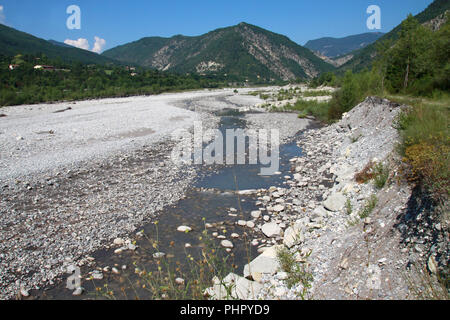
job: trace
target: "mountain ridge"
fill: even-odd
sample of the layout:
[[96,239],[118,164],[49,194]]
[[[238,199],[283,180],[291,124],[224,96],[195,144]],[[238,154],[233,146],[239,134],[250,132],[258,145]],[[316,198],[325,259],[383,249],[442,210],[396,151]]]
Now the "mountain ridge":
[[182,73],[196,73],[205,75],[216,74],[253,80],[293,80],[298,78],[307,79],[312,78],[323,72],[330,71],[335,68],[314,55],[310,50],[299,45],[292,41],[287,37],[244,22],[234,26],[220,28],[198,36],[191,36],[177,35],[169,38],[159,37],[148,37],[113,48],[104,52],[104,56],[124,62],[137,64],[142,66]]
[[66,45],[54,40],[45,40],[2,24],[0,24],[0,54],[7,56],[14,56],[18,54],[30,54],[35,55],[43,53],[50,58],[60,58],[67,62],[73,62],[75,61],[85,63],[103,64],[112,63],[118,63],[111,59],[89,51]]
[[334,37],[324,37],[317,39],[308,41],[305,45],[305,47],[315,52],[318,52],[322,55],[332,59],[337,57],[346,55],[356,50],[363,48],[379,39],[385,33],[377,32],[368,32],[364,33],[338,38]]
[[[383,35],[380,39],[364,48],[354,52],[353,58],[341,66],[337,71],[342,72],[349,70],[356,72],[369,67],[373,61],[376,55],[376,46],[380,41],[391,40],[397,40],[401,27],[401,22],[399,25],[389,32]],[[419,23],[424,24],[428,23],[440,15],[444,14],[450,10],[450,0],[435,0],[424,10],[415,16]]]

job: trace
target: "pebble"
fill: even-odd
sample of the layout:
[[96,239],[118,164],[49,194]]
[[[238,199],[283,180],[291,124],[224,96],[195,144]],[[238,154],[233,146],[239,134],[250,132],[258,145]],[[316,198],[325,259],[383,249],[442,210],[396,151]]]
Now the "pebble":
[[81,296],[84,292],[85,289],[83,287],[79,287],[75,289],[72,294],[74,296]]
[[234,246],[232,242],[228,240],[222,240],[221,242],[221,246],[225,248],[233,248]]
[[153,254],[153,258],[158,259],[160,259],[166,256],[167,255],[163,252],[158,252]]
[[187,226],[179,226],[177,229],[178,232],[184,232],[186,233],[192,231],[192,228],[191,228]]

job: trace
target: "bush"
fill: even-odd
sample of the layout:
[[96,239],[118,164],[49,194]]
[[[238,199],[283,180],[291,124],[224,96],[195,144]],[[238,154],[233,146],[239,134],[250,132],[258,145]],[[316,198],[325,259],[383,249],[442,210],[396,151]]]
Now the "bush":
[[385,185],[389,177],[389,169],[381,163],[378,163],[374,168],[374,183],[376,188],[378,189],[382,189]]
[[[289,289],[295,285],[300,283],[303,287],[303,292],[301,295],[302,299],[305,299],[308,290],[311,286],[311,282],[313,281],[313,277],[311,273],[306,270],[306,266],[296,261],[294,255],[286,248],[284,247],[277,251],[277,258],[280,264],[281,269],[288,274],[288,278],[285,280],[286,284]],[[304,258],[307,259],[311,253],[310,253]]]
[[449,191],[449,164],[450,142],[448,134],[449,102],[448,97],[443,96],[442,100],[410,99],[398,99],[413,106],[409,111],[401,114],[397,119],[395,126],[400,131],[401,139],[401,143],[399,146],[399,152],[404,157],[404,161],[410,165],[411,171],[409,176],[412,180],[422,184],[429,191],[436,200],[442,200],[448,197]]
[[377,204],[378,200],[376,196],[375,195],[371,195],[371,197],[367,200],[365,205],[361,212],[359,214],[360,218],[363,219],[364,219],[370,216]]
[[307,116],[312,116],[321,121],[325,122],[329,122],[328,115],[329,106],[328,102],[320,102],[312,100],[313,101],[307,101],[300,99],[294,105],[289,107],[290,110],[299,111],[299,118],[303,118]]

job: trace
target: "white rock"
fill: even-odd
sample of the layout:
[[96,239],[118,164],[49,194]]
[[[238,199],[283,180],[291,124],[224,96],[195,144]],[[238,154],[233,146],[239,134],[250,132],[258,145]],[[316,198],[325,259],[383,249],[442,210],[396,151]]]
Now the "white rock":
[[437,274],[437,263],[434,257],[432,256],[430,256],[427,263],[428,267],[428,268],[433,274]]
[[273,275],[279,271],[280,267],[279,263],[277,259],[277,250],[282,246],[273,246],[275,247],[268,248],[260,255],[248,264],[244,266],[244,277],[248,278],[251,276],[255,281],[260,282],[262,279],[263,274]]
[[285,208],[285,206],[278,204],[277,206],[276,204],[273,208],[273,211],[278,212],[282,212]]
[[288,279],[289,276],[287,272],[278,272],[276,275],[277,279],[281,280],[285,280]]
[[228,240],[222,240],[221,242],[221,246],[225,248],[233,248],[234,246],[232,242]]
[[72,294],[74,296],[80,296],[84,293],[84,289],[83,287],[79,287],[75,289]]
[[114,245],[122,246],[125,242],[122,238],[115,238],[113,244],[114,242]]
[[259,219],[261,215],[261,211],[257,210],[258,211],[253,211],[251,212],[251,216],[255,219]]
[[243,190],[238,192],[239,195],[251,195],[256,193],[258,191],[254,189],[250,189],[252,190]]
[[254,228],[255,226],[254,222],[250,221],[247,221],[246,226],[249,228]]
[[329,210],[334,212],[342,210],[345,206],[347,199],[342,193],[335,193],[328,197],[327,199],[323,204],[325,208]]
[[158,252],[153,254],[153,258],[158,259],[159,259],[163,258],[166,254],[163,252]]
[[242,300],[252,300],[256,299],[263,287],[262,285],[258,283],[244,278],[233,273],[231,273],[221,281],[216,277],[213,279],[214,283],[214,286],[206,290],[206,292],[212,299],[219,300],[239,299]]
[[278,224],[271,222],[272,223],[267,223],[263,225],[261,229],[264,234],[269,238],[274,237],[280,236],[282,231]]
[[20,293],[22,297],[29,297],[30,295],[28,291],[29,290],[24,289],[26,288],[21,287],[20,289]]
[[176,278],[175,281],[175,283],[179,285],[183,285],[185,284],[185,280],[181,278]]
[[182,232],[188,232],[192,231],[192,228],[191,228],[187,226],[181,226],[177,228],[177,231]]
[[290,248],[303,242],[304,242],[304,237],[302,232],[302,228],[299,225],[295,224],[294,226],[290,227],[286,230],[284,235],[283,244],[289,248]]

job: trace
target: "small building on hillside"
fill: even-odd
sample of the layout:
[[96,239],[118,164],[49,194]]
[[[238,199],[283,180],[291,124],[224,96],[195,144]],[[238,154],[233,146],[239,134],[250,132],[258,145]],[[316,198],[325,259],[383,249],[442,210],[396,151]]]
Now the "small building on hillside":
[[51,71],[55,71],[55,67],[54,66],[42,65],[37,65],[33,67],[35,68],[33,69],[38,70]]
[[15,64],[10,64],[9,66],[9,70],[11,70],[11,71],[19,67],[21,65]]

